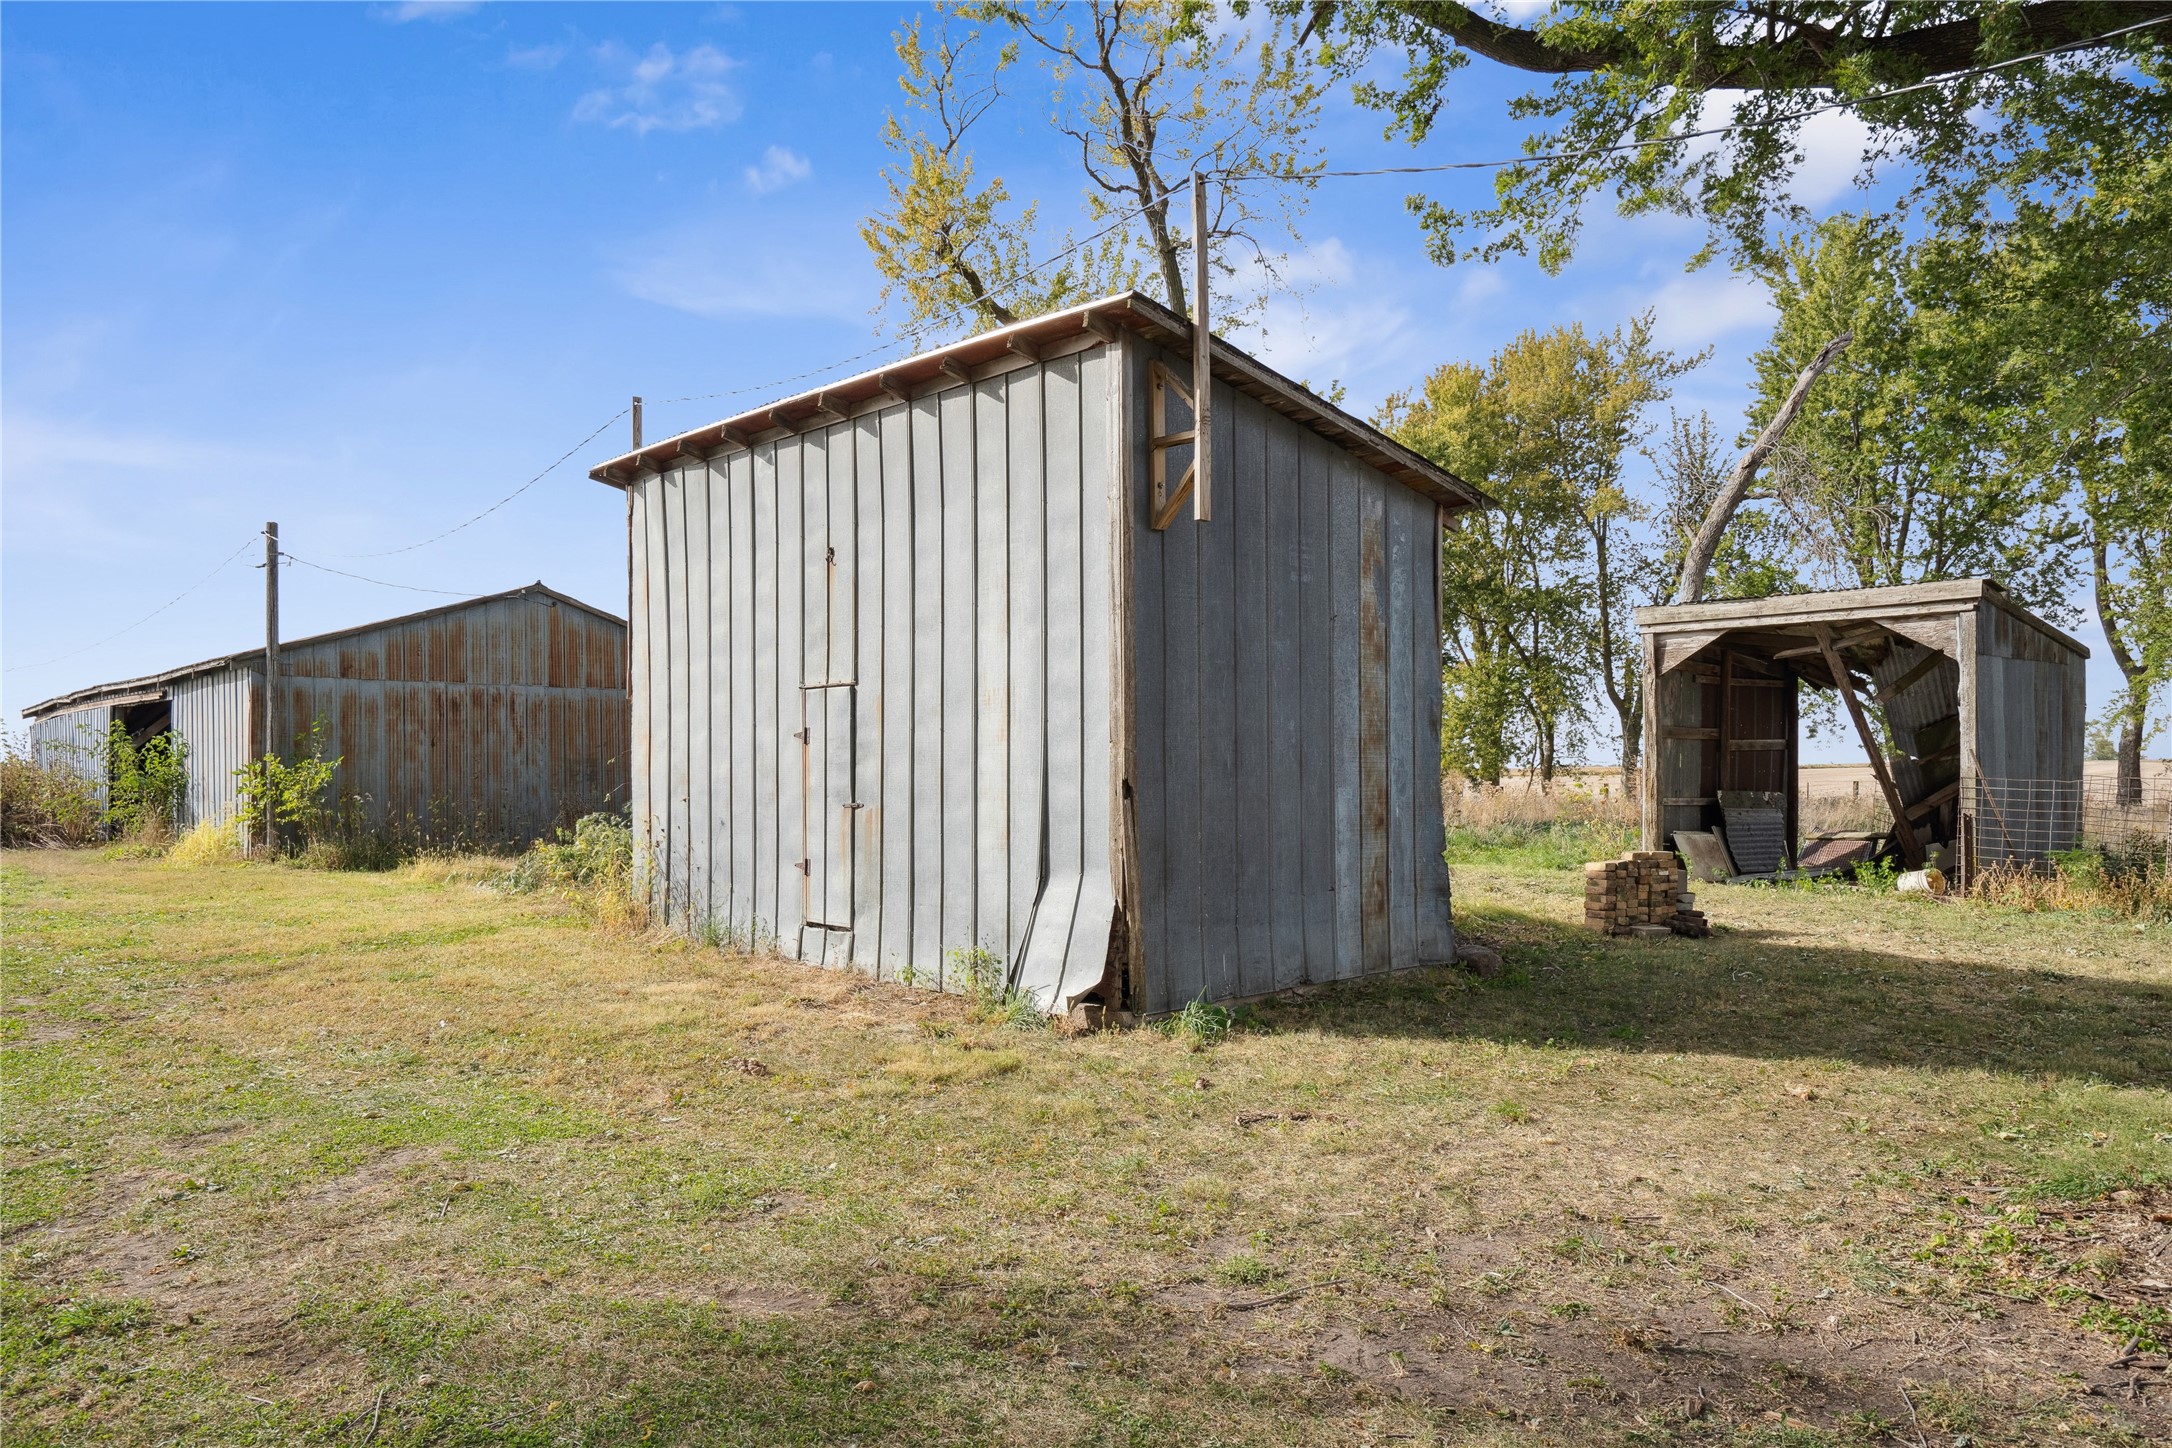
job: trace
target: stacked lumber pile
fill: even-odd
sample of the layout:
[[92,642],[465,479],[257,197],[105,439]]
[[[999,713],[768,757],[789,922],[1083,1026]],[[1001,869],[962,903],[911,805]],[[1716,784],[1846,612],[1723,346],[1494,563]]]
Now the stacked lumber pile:
[[1686,874],[1671,851],[1636,851],[1611,861],[1597,861],[1586,864],[1585,922],[1588,927],[1615,936],[1656,937],[1674,933],[1698,938],[1710,935],[1710,925],[1702,912],[1692,908],[1694,897],[1686,890]]

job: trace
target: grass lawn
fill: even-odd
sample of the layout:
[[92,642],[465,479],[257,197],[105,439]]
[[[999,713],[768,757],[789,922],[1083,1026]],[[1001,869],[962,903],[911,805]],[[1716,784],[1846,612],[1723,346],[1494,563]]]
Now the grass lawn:
[[3,1437],[14,1444],[1333,1443],[2144,1444],[2172,1433],[2172,927],[1856,894],[1705,888],[1713,940],[1610,941],[1579,929],[1581,875],[1498,852],[1456,866],[1462,928],[1507,950],[1501,981],[1434,970],[1277,1000],[1207,1047],[1153,1029],[1082,1037],[971,1022],[962,1002],[857,978],[595,929],[561,904],[486,892],[460,867],[343,875],[255,865],[203,869],[44,851],[5,857]]

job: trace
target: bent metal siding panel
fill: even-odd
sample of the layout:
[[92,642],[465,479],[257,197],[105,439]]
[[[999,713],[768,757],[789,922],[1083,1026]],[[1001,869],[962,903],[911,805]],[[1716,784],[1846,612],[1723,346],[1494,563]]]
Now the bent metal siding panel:
[[[1248,396],[1217,384],[1214,407],[1216,488],[1211,522],[1194,523],[1187,507],[1165,532],[1147,526],[1144,486],[1128,490],[1134,557],[1138,820],[1145,959],[1143,1009],[1168,1012],[1201,995],[1221,999],[1453,958],[1438,769],[1438,515],[1434,503],[1364,465]],[[1128,449],[1132,477],[1147,477],[1146,428],[1134,413]],[[1144,394],[1146,353],[1141,348],[1135,385]]]
[[[637,523],[635,664],[637,852],[648,898],[681,925],[774,942],[787,954],[937,985],[956,973],[960,953],[985,949],[1046,1004],[1098,982],[1106,962],[1113,897],[1108,871],[1110,756],[1109,397],[1115,369],[1099,344],[807,431],[679,466],[633,483]],[[715,779],[705,811],[676,808],[677,781]],[[666,583],[672,569],[706,580],[706,597]],[[713,836],[714,850],[687,852],[694,831]]]

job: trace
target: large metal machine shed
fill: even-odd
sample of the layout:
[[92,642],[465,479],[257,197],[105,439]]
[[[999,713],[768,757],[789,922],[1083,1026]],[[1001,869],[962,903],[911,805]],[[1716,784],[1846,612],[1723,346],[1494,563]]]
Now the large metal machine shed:
[[[359,824],[426,836],[520,842],[588,812],[625,807],[628,769],[624,621],[540,584],[280,645],[278,702],[287,757],[321,718],[324,756],[342,759],[332,787]],[[233,771],[263,751],[263,652],[260,648],[64,694],[26,709],[31,746],[43,756],[97,767],[96,748],[113,720],[121,720],[139,741],[170,727],[188,742],[188,792],[180,824],[231,820],[239,803]]]
[[[1130,293],[1006,328],[639,449],[591,473],[630,492],[633,563],[633,802],[638,868],[652,904],[681,926],[774,941],[788,954],[932,985],[951,984],[976,950],[1051,1011],[1088,998],[1153,1013],[1453,958],[1439,781],[1439,545],[1447,516],[1485,501],[1467,485],[1217,338],[1214,345],[1212,517],[1154,528],[1148,515],[1150,392],[1161,376],[1191,382],[1191,324],[1147,298]],[[1168,450],[1172,480],[1188,462],[1189,446]]]

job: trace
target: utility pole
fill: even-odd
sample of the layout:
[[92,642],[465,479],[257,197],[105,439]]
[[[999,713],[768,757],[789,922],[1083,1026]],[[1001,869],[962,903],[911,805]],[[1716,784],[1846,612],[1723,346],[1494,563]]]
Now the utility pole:
[[1212,511],[1211,348],[1212,343],[1209,298],[1208,213],[1205,179],[1196,168],[1192,173],[1192,203],[1195,256],[1194,280],[1195,318],[1194,343],[1194,520],[1209,521]]
[[[266,632],[263,695],[263,752],[265,759],[265,784],[269,784],[269,761],[277,756],[277,709],[279,662],[279,525],[275,520],[265,523],[265,626]],[[263,845],[267,859],[276,852],[276,811],[267,787],[260,802],[263,813]]]

